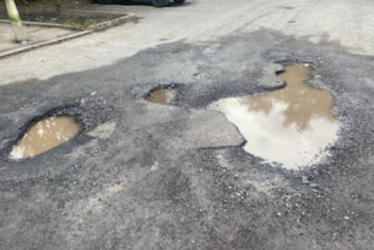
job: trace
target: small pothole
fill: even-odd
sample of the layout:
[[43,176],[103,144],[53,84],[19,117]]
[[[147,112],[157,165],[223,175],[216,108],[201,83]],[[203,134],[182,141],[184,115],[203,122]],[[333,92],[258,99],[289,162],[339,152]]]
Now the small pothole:
[[149,102],[161,104],[165,105],[169,105],[172,101],[174,99],[175,95],[174,91],[170,88],[159,88],[161,89],[157,89],[150,91],[150,93],[146,96],[146,100]]
[[54,116],[50,116],[39,121],[35,123],[31,126],[17,143],[13,147],[9,156],[10,159],[16,160],[28,158],[36,156],[41,154],[66,142],[70,140],[80,134],[84,130],[84,126],[79,120],[77,116],[67,115],[56,115]]
[[337,119],[331,111],[333,103],[333,97],[328,91],[311,87],[306,83],[312,78],[312,68],[306,65],[298,64],[290,64],[284,66],[284,71],[277,75],[287,83],[284,88],[276,90],[260,95],[221,99],[211,105],[207,108],[221,111],[229,121],[236,125],[241,133],[245,138],[247,142],[244,146],[244,150],[254,155],[260,156],[270,163],[274,162],[281,163],[286,169],[294,169],[316,163],[328,154],[326,147],[336,139],[339,126]]

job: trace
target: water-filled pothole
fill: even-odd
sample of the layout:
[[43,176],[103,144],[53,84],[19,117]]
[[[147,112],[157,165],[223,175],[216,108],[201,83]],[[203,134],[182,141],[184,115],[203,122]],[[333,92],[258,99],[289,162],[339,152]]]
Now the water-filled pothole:
[[327,155],[326,147],[336,139],[339,125],[335,116],[331,111],[333,103],[333,98],[330,93],[324,90],[311,87],[306,83],[311,77],[312,69],[305,65],[285,65],[285,71],[279,74],[279,77],[283,79],[287,84],[284,88],[256,96],[248,96],[236,98],[232,98],[220,99],[207,108],[222,111],[228,120],[237,126],[242,135],[246,138],[247,142],[243,149],[252,154],[263,158],[270,163],[281,163],[286,169],[294,169],[316,163]]
[[64,143],[80,134],[84,130],[84,126],[81,124],[76,116],[64,115],[59,115],[57,116],[51,116],[39,121],[35,123],[30,127],[19,141],[13,147],[9,157],[11,159],[22,159],[36,156],[45,152]]
[[147,95],[146,100],[150,102],[155,103],[166,105],[170,104],[174,97],[174,95],[175,95],[173,90],[168,88],[163,88],[165,89],[157,89],[153,90]]

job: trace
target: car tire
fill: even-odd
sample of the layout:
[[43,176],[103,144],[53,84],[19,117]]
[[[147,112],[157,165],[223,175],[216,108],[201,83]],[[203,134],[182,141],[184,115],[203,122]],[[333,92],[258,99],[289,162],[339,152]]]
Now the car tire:
[[163,7],[167,5],[168,5],[169,1],[170,0],[152,0],[152,4],[156,7],[161,8],[159,7]]
[[179,4],[181,4],[186,1],[184,0],[174,0],[174,3]]

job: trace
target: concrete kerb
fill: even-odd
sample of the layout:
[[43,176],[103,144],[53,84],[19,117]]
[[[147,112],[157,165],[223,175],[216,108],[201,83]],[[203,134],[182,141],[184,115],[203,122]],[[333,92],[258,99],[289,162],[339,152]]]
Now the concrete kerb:
[[96,31],[105,29],[111,27],[126,23],[131,21],[135,21],[137,18],[135,14],[126,14],[126,15],[115,19],[102,22],[94,25],[91,25],[87,28],[90,30],[94,30]]
[[85,30],[87,31],[82,31],[75,34],[65,36],[53,39],[43,42],[27,45],[20,47],[12,49],[11,50],[0,53],[0,58],[6,57],[11,55],[16,54],[29,50],[57,43],[67,40],[68,40],[88,34],[94,32],[94,30]]
[[[77,26],[67,25],[49,23],[33,22],[27,21],[23,21],[23,24],[30,26],[36,26],[52,28],[58,28],[74,30],[78,30],[79,32],[73,34],[67,35],[46,41],[23,46],[19,47],[0,53],[0,58],[6,57],[15,54],[40,47],[49,45],[57,43],[75,38],[92,33],[92,32],[102,30],[122,24],[132,21],[135,21],[137,18],[135,14],[125,14],[125,15],[115,19],[102,22],[92,25],[88,26],[85,30],[80,30]],[[10,23],[10,21],[6,20],[0,19],[0,23]]]

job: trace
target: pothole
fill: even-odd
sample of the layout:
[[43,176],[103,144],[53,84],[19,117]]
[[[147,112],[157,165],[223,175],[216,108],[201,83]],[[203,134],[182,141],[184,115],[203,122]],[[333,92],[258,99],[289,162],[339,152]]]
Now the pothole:
[[247,142],[244,146],[244,150],[252,154],[260,157],[272,164],[277,165],[282,164],[284,168],[291,169],[295,169],[316,163],[329,154],[326,149],[337,137],[337,133],[339,125],[335,116],[331,111],[333,103],[333,98],[328,91],[314,88],[308,85],[307,82],[311,78],[312,68],[305,65],[291,65],[285,65],[285,70],[278,75],[287,83],[284,88],[260,95],[221,99],[208,106],[209,109],[218,110],[224,113],[227,119],[237,126],[242,135],[246,138]]
[[160,88],[162,89],[157,89],[150,91],[150,93],[146,96],[146,100],[150,102],[155,103],[166,105],[169,105],[172,101],[175,95],[174,91],[172,89],[168,88]]
[[51,116],[39,121],[35,123],[30,127],[19,141],[13,147],[9,157],[11,159],[17,160],[18,159],[23,159],[39,155],[68,141],[80,134],[84,130],[84,126],[79,122],[78,117],[69,115],[60,115],[56,116]]

